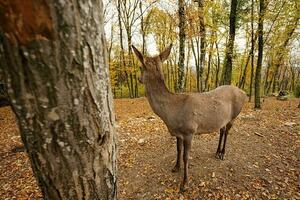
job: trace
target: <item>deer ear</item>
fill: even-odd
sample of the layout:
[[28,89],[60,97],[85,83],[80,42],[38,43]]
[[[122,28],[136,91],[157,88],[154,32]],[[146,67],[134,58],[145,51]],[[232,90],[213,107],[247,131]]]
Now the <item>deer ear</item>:
[[142,54],[140,52],[136,47],[132,45],[132,48],[135,54],[138,58],[143,65],[144,63],[144,58]]
[[172,48],[172,44],[170,44],[170,46],[166,48],[163,52],[161,52],[159,56],[162,62],[164,62],[169,56]]

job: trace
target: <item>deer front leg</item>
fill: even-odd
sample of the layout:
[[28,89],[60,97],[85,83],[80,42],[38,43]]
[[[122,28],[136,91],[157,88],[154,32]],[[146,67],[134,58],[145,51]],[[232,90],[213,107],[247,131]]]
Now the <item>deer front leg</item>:
[[216,154],[216,158],[219,158],[219,156],[221,149],[221,145],[223,137],[225,131],[224,130],[225,126],[224,128],[221,128],[220,131],[219,142]]
[[225,149],[227,138],[228,133],[232,126],[232,123],[231,122],[227,124],[226,127],[224,141],[222,150],[220,152],[220,159],[223,160],[224,160],[225,150]]
[[177,137],[176,136],[177,142],[177,156],[176,163],[173,169],[172,168],[172,172],[178,172],[180,170],[181,156],[182,152],[181,154],[182,151],[183,141],[181,138]]
[[217,150],[215,157],[219,159],[221,159],[222,156],[221,153],[222,155],[221,151],[221,147],[222,143],[223,135],[227,133],[225,133],[226,131],[226,126],[220,129],[220,133],[219,142]]
[[184,150],[183,158],[184,162],[184,171],[183,182],[181,183],[180,190],[182,192],[184,192],[188,186],[188,181],[189,183],[188,176],[188,165],[189,155],[191,147],[192,137],[187,137],[189,138],[185,138],[183,142]]

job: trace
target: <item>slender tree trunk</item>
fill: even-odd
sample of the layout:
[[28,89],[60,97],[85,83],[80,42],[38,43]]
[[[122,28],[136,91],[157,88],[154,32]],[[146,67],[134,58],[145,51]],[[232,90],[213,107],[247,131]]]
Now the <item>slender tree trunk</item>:
[[204,18],[204,0],[198,0],[199,12],[200,31],[200,36],[201,40],[200,45],[200,60],[199,64],[200,88],[201,93],[203,90],[203,81],[202,81],[205,64],[206,45],[206,30]]
[[142,2],[141,0],[139,5],[140,7],[141,22],[141,26],[142,40],[142,52],[144,56],[146,52],[146,36],[145,29],[144,20],[143,11],[142,7],[143,8]]
[[251,54],[250,52],[251,58],[251,74],[250,78],[249,93],[249,102],[251,101],[253,85],[254,69],[254,57],[255,41],[257,39],[254,39],[254,0],[252,0],[251,9]]
[[177,90],[178,92],[182,92],[184,88],[184,79],[185,69],[184,65],[185,53],[185,41],[186,37],[185,30],[185,20],[186,22],[185,15],[185,4],[184,0],[178,0],[178,4],[179,22],[179,52],[178,71],[178,79]]
[[135,66],[133,60],[133,56],[131,47],[132,43],[132,37],[131,28],[126,27],[127,39],[128,56],[129,60],[128,65],[129,63],[129,67],[131,67],[131,69],[129,73],[130,78],[131,92],[130,96],[131,98],[135,98],[136,90],[135,81],[136,81],[134,76],[135,70]]
[[[200,71],[199,67],[200,69],[199,64],[198,53],[197,53],[195,48],[193,39],[191,37],[191,45],[194,58],[195,62],[196,70],[196,83],[197,91],[200,92]],[[196,38],[197,48],[198,46],[198,41]]]
[[232,72],[232,61],[234,45],[235,35],[236,27],[236,23],[237,7],[238,1],[236,0],[231,0],[230,22],[230,24],[229,39],[226,48],[226,52],[223,69],[222,76],[222,84],[225,85],[229,85],[231,84]]
[[295,71],[293,67],[291,66],[290,65],[291,75],[291,79],[292,77],[291,84],[291,89],[289,90],[294,91],[295,87]]
[[263,33],[264,11],[264,0],[260,0],[259,22],[258,25],[258,55],[257,66],[255,76],[255,108],[260,109],[261,107],[260,96],[261,78],[261,72],[263,56]]
[[[248,30],[249,28],[247,23],[246,28],[246,46],[244,50],[243,56],[241,61],[240,74],[239,79],[237,85],[240,88],[244,89],[246,81],[248,68],[250,57],[250,55],[247,55],[247,51],[249,47],[249,40],[247,32],[248,34]],[[250,36],[250,44],[251,42],[251,34]],[[245,58],[246,56],[246,62],[244,62]],[[250,47],[250,51],[251,53],[251,49]],[[244,64],[244,68],[243,66]]]
[[286,74],[288,66],[284,66],[284,67],[281,80],[279,86],[280,90],[284,90],[285,86]]
[[186,70],[184,71],[186,71],[184,84],[186,89],[188,89],[187,85],[188,83],[188,73],[189,67],[190,53],[190,44],[191,43],[187,42],[187,53],[186,66]]
[[125,54],[123,40],[123,35],[122,22],[121,17],[122,19],[121,10],[121,0],[118,0],[117,4],[118,16],[119,29],[120,39],[120,45],[121,49],[120,54],[120,63],[121,69],[120,71],[124,70],[125,75],[125,79],[127,84],[129,95],[130,97],[131,92],[131,88],[130,84],[129,77],[128,73],[126,69]]
[[210,75],[211,67],[212,57],[214,42],[214,34],[215,36],[214,30],[211,30],[211,35],[210,44],[209,51],[208,62],[207,75],[205,81],[205,90],[208,91],[209,87],[208,88]]
[[215,87],[217,88],[219,85],[219,75],[221,63],[220,59],[220,55],[217,40],[215,43],[216,47],[217,57],[216,74],[215,81]]
[[139,97],[138,86],[137,74],[136,70],[134,74],[135,88],[135,98],[138,98]]
[[270,70],[271,66],[271,62],[269,60],[268,64],[265,74],[264,90],[264,92],[265,96],[267,93],[267,91],[269,83],[268,81],[269,77]]
[[12,106],[18,120],[21,136],[29,157],[34,174],[37,179],[43,195],[44,199],[60,200],[75,199],[116,199],[116,140],[115,136],[112,97],[109,81],[109,74],[103,22],[103,6],[102,1],[85,1],[81,0],[69,1],[28,1],[7,1],[5,5],[0,2],[0,64],[3,68],[8,86],[8,91]]

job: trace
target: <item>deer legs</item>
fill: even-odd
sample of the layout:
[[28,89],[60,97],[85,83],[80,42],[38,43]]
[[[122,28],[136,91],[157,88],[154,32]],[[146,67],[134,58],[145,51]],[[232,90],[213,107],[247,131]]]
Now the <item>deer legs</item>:
[[220,133],[219,142],[216,154],[216,158],[219,158],[219,155],[221,151],[221,145],[224,133],[225,133],[225,127],[224,127],[220,129]]
[[[216,154],[216,158],[218,158],[222,160],[224,160],[225,150],[225,149],[227,138],[228,133],[232,126],[232,122],[229,122],[226,126],[220,129],[220,135],[219,142]],[[223,146],[221,150],[221,145],[223,137],[224,135]]]
[[189,179],[188,174],[188,165],[189,155],[191,147],[192,140],[192,136],[188,136],[190,137],[184,138],[183,142],[184,150],[183,156],[184,166],[184,173],[183,180],[180,186],[180,191],[183,192],[185,191],[188,186]]
[[181,138],[177,137],[176,140],[177,138],[177,156],[176,163],[173,169],[172,168],[172,172],[178,172],[180,168],[181,158],[180,158],[182,153],[180,152],[182,152],[183,140]]

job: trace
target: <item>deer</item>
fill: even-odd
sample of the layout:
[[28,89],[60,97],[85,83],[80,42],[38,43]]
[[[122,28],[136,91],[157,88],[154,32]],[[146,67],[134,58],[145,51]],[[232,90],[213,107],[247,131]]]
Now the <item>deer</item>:
[[228,85],[220,86],[208,92],[198,93],[171,93],[166,86],[162,70],[162,63],[169,57],[172,48],[172,44],[156,56],[150,57],[143,55],[136,47],[132,45],[133,50],[141,64],[140,70],[141,74],[139,80],[145,87],[145,93],[151,107],[155,114],[159,116],[166,125],[171,135],[176,137],[177,145],[177,156],[175,165],[171,172],[180,172],[181,156],[183,149],[183,156],[184,168],[183,179],[180,185],[180,193],[187,190],[189,181],[188,170],[188,165],[189,155],[191,148],[192,140],[194,135],[205,134],[219,131],[220,135],[217,150],[215,155],[217,159],[224,160],[226,142],[228,133],[247,100],[247,96],[245,92],[234,86]]

